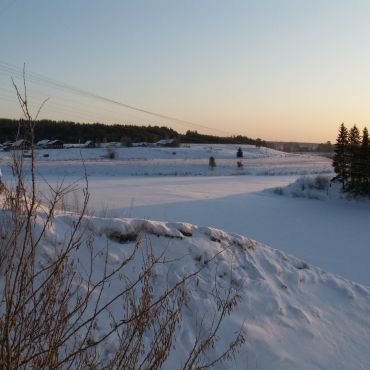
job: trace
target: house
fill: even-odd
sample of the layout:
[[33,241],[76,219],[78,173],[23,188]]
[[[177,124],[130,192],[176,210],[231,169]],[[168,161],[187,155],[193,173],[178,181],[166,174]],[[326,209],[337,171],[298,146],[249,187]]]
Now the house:
[[180,146],[180,143],[178,139],[174,138],[172,139],[164,139],[157,141],[159,142],[154,143],[155,146],[166,147],[176,147]]
[[95,144],[92,140],[88,140],[84,143],[68,143],[63,145],[63,146],[65,149],[80,148],[95,148]]
[[95,148],[95,145],[93,141],[92,140],[88,140],[81,146],[84,148]]
[[135,147],[149,147],[154,145],[148,142],[138,142],[136,143],[132,143],[132,146]]
[[64,143],[60,140],[54,140],[45,139],[41,140],[36,143],[36,147],[44,149],[61,149],[64,147]]
[[100,146],[102,148],[118,148],[122,146],[120,142],[107,142],[105,143],[101,143]]
[[51,149],[62,149],[64,145],[64,143],[60,140],[51,140],[46,144],[46,148]]
[[46,148],[48,143],[49,143],[50,140],[46,139],[42,140],[41,140],[36,143],[36,146],[40,148]]
[[[26,150],[30,148],[30,142],[24,139],[19,139],[11,144],[8,150]],[[6,150],[5,148],[4,150]]]
[[9,151],[13,143],[14,142],[8,141],[4,142],[2,145],[2,149],[5,151]]

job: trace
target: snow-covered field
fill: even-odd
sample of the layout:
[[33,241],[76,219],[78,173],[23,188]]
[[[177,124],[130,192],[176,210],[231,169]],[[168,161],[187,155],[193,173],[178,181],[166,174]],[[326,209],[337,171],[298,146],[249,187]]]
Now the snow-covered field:
[[[109,227],[124,233],[127,228],[145,224],[145,230],[160,237],[153,237],[153,245],[160,250],[168,245],[169,258],[175,259],[170,274],[189,272],[202,260],[224,248],[225,252],[202,273],[200,288],[191,290],[191,303],[179,335],[182,343],[177,343],[175,355],[180,360],[182,349],[189,345],[195,333],[194,314],[200,308],[211,311],[215,308],[203,293],[211,289],[209,277],[220,269],[219,279],[235,280],[243,298],[237,311],[225,324],[221,341],[225,340],[245,321],[247,337],[246,346],[235,361],[229,364],[229,368],[242,369],[350,369],[357,370],[370,368],[368,345],[370,341],[370,289],[364,286],[370,286],[370,201],[349,200],[328,196],[317,199],[292,196],[296,185],[283,189],[302,175],[332,174],[331,161],[323,157],[288,154],[262,148],[243,146],[243,169],[237,168],[235,155],[238,146],[226,145],[193,145],[185,148],[117,148],[117,159],[105,159],[106,149],[85,149],[81,153],[76,149],[48,151],[49,158],[43,157],[44,151],[38,151],[37,173],[52,185],[62,180],[68,183],[82,178],[81,154],[85,161],[91,196],[90,209],[97,217],[89,219],[90,227],[97,232],[96,246],[104,245]],[[0,152],[0,164],[5,180],[12,181],[9,153]],[[65,207],[72,209],[78,208],[78,194],[70,194]],[[67,216],[60,216],[53,225],[52,233],[57,234]],[[112,241],[112,253],[117,256],[126,246]],[[173,232],[178,236],[185,226],[193,231],[178,238],[169,238]],[[215,156],[217,165],[214,170],[208,169],[208,157]],[[135,221],[121,217],[161,220],[168,223]],[[157,279],[168,278],[168,272],[162,271]],[[41,179],[39,188],[46,193],[47,188]],[[270,245],[284,252],[264,246],[260,242]],[[186,222],[200,226],[185,225],[180,222]],[[224,229],[225,233],[208,227]],[[177,363],[170,359],[169,365]],[[229,233],[245,235],[240,237]]]
[[[331,162],[328,158],[299,154],[290,154],[259,147],[243,145],[243,170],[236,167],[238,145],[213,145],[197,144],[178,148],[116,148],[117,159],[106,159],[107,149],[103,148],[93,149],[37,150],[37,172],[44,188],[44,179],[53,184],[62,179],[67,183],[81,179],[84,169],[81,162],[82,156],[89,176],[89,186],[91,194],[90,207],[97,215],[105,215],[191,222],[199,225],[216,227],[241,234],[283,250],[329,271],[370,286],[370,270],[368,266],[370,259],[370,230],[368,226],[370,219],[370,206],[368,202],[327,199],[323,201],[279,195],[265,190],[286,186],[305,174],[327,174],[332,172]],[[11,152],[0,152],[0,165],[6,179],[12,178],[10,165]],[[217,165],[213,171],[208,168],[208,159],[210,155],[215,157]],[[74,208],[77,196],[73,194],[68,199]],[[43,157],[45,153],[49,154],[48,158]]]
[[147,178],[97,179],[90,183],[94,210],[96,214],[112,216],[135,217],[159,220],[184,221],[206,226],[210,226],[241,234],[283,250],[329,271],[370,286],[370,271],[369,267],[370,257],[370,202],[342,200],[338,199],[320,200],[278,195],[264,189],[284,186],[296,179],[291,176],[252,176],[228,177]]
[[[237,145],[197,145],[175,148],[121,148],[107,149],[103,148],[91,149],[61,149],[47,150],[41,149],[36,151],[36,156],[38,163],[38,173],[43,177],[57,176],[80,177],[82,170],[81,159],[85,160],[87,171],[90,176],[97,177],[158,176],[209,176],[254,174],[259,175],[300,175],[316,173],[327,173],[331,172],[330,160],[322,157],[283,153],[270,149],[245,145],[241,146],[245,157],[241,159],[236,158]],[[0,152],[5,174],[10,172],[5,164],[9,162],[12,152]],[[216,167],[212,171],[208,165],[209,156],[214,156],[216,160]],[[109,150],[114,150],[116,158],[112,160],[107,158]],[[238,168],[237,163],[240,159],[244,167]],[[45,158],[45,154],[50,156]]]
[[[111,147],[106,144],[101,144],[106,147],[96,148],[89,148],[49,149],[36,149],[37,158],[42,159],[45,154],[49,154],[48,160],[81,160],[81,155],[87,160],[96,160],[106,158],[108,151],[113,150],[117,153],[117,158],[126,159],[141,159],[145,160],[156,159],[166,159],[175,157],[182,159],[194,159],[207,158],[212,155],[221,159],[231,159],[235,158],[237,149],[241,146],[243,153],[243,158],[248,159],[273,158],[306,158],[307,156],[303,155],[286,153],[263,147],[259,148],[251,145],[190,144],[172,148],[168,147]],[[10,157],[12,152],[2,152],[2,157]]]

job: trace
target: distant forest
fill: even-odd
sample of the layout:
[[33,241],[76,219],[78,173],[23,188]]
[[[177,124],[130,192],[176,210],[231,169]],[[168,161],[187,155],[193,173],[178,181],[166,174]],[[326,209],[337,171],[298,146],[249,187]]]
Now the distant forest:
[[[260,139],[252,139],[248,137],[239,135],[235,136],[225,137],[201,134],[196,131],[188,130],[185,134],[181,134],[170,128],[162,126],[143,126],[115,124],[111,125],[96,123],[89,124],[64,121],[38,120],[35,126],[35,141],[46,139],[52,140],[57,139],[61,140],[66,143],[82,143],[91,140],[96,143],[111,142],[120,142],[125,145],[129,145],[135,142],[156,142],[162,139],[177,139],[182,143],[192,143],[251,144],[261,146],[265,146],[266,142]],[[17,138],[26,138],[26,132],[23,121],[0,118],[0,142],[13,141]]]

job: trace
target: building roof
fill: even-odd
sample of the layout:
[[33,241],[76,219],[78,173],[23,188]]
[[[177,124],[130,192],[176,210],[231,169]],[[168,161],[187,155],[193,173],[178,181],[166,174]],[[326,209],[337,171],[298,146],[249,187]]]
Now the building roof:
[[49,143],[49,139],[43,139],[45,140],[41,140],[36,143],[36,145],[41,145],[39,146],[44,145],[45,145]]

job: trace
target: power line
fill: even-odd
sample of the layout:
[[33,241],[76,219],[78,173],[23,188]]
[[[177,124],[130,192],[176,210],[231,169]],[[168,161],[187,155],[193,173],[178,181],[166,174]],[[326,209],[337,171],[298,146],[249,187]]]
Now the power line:
[[[27,71],[26,74],[27,79],[35,83],[49,86],[59,90],[68,91],[77,95],[88,97],[97,100],[132,110],[152,116],[170,121],[187,128],[189,127],[214,131],[233,136],[233,133],[185,120],[168,115],[152,111],[125,103],[109,98],[87,91],[45,76],[38,73]],[[21,78],[23,77],[23,70],[16,66],[2,61],[0,61],[0,73],[11,76]]]
[[[95,122],[98,118],[95,116],[101,116],[103,110],[104,111],[114,116],[116,121],[122,121],[122,119],[118,118],[119,112],[115,110],[108,108],[104,106],[102,107],[92,106],[86,102],[79,102],[72,98],[68,98],[64,96],[59,96],[54,99],[53,97],[49,96],[51,98],[48,102],[44,107],[43,112],[51,112],[55,113],[55,111],[49,108],[52,106],[58,107],[60,111],[66,110],[69,115],[72,113],[78,116],[84,120],[86,119],[91,122]],[[28,93],[28,100],[37,103],[37,101],[34,97],[35,94],[40,97],[42,102],[47,96],[45,93],[37,89],[32,88],[32,91]],[[16,95],[12,86],[10,86],[7,88],[0,86],[0,93],[3,92],[14,99],[14,101],[17,101]],[[132,116],[133,112],[128,114]]]
[[[106,107],[107,102],[100,102],[103,106],[92,105],[86,101],[82,102],[77,100],[72,97],[60,96],[53,96],[36,88],[33,88],[28,90],[28,100],[37,105],[37,101],[34,97],[35,94],[40,97],[38,103],[44,100],[48,95],[50,99],[44,107],[42,111],[41,116],[51,113],[57,116],[63,113],[71,118],[71,114],[83,122],[93,122],[104,121],[102,114],[102,110],[110,114],[108,115],[115,117],[114,119],[109,119],[109,121],[124,123],[127,121],[134,120],[128,123],[135,124],[134,121],[138,125],[144,125],[146,121],[135,112],[130,111],[125,113],[125,122],[121,119],[119,111]],[[9,84],[8,88],[0,87],[0,94],[3,90],[7,95],[9,100],[10,96],[14,102],[18,102],[13,87]],[[52,109],[53,106],[59,109]],[[92,99],[90,98],[82,97],[86,99]],[[21,75],[17,77],[22,78]],[[178,125],[175,122],[174,125]]]

